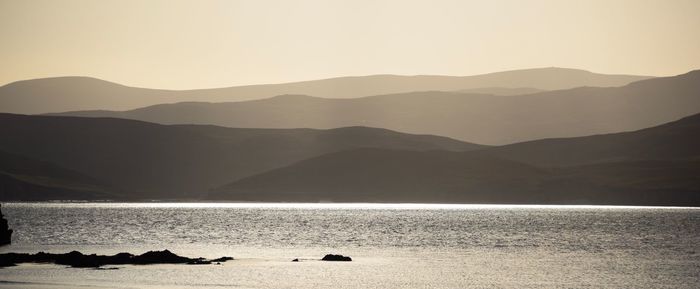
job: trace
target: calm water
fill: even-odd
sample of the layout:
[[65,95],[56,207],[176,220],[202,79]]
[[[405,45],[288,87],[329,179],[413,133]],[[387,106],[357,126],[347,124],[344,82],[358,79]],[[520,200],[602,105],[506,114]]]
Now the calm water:
[[[154,203],[140,204],[86,204],[12,203],[3,205],[3,211],[16,232],[13,245],[0,248],[0,252],[63,252],[78,250],[87,253],[111,254],[124,251],[135,253],[167,248],[178,254],[193,257],[233,256],[237,259],[220,266],[156,265],[142,266],[118,266],[118,270],[77,269],[45,264],[27,264],[0,270],[0,287],[17,288],[214,288],[226,287],[245,288],[700,288],[700,209],[665,208],[511,206],[316,204],[181,204]],[[327,253],[340,253],[354,257],[351,263],[334,263],[315,261]],[[291,263],[293,258],[301,258],[303,262]]]

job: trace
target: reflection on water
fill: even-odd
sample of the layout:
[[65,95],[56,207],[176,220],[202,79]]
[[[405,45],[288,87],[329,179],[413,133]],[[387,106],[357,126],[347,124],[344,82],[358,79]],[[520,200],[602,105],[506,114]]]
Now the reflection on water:
[[[69,269],[50,265],[27,265],[0,270],[0,280],[37,284],[76,284],[124,287],[210,287],[232,285],[248,288],[326,288],[332,285],[342,288],[374,287],[395,288],[695,288],[700,280],[700,211],[692,208],[601,207],[595,206],[527,206],[420,204],[317,204],[143,203],[15,203],[2,206],[16,233],[13,246],[3,247],[0,251],[48,251],[63,252],[76,249],[88,253],[110,254],[122,251],[138,253],[148,250],[168,248],[181,255],[213,257],[231,254],[239,260],[219,266],[127,266],[119,270],[103,271]],[[332,252],[350,255],[355,261],[348,264],[331,264],[311,260]],[[309,261],[296,264],[288,261],[298,257]],[[13,287],[22,287],[24,283],[11,283]]]

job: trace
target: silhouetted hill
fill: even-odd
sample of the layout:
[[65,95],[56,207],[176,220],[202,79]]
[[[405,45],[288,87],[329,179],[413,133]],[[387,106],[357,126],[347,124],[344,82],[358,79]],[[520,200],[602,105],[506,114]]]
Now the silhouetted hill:
[[[520,196],[523,202],[534,200],[536,192],[529,183],[542,177],[542,170],[526,165],[514,162],[459,153],[440,151],[414,152],[397,150],[375,149],[358,149],[329,154],[303,161],[290,166],[243,179],[218,189],[208,197],[214,199],[246,201],[301,201],[316,202],[321,201],[354,202],[488,202],[496,195],[507,195]],[[461,194],[467,190],[469,195]]]
[[554,173],[543,186],[541,190],[565,195],[561,192],[564,192],[570,197],[576,197],[575,202],[593,204],[654,205],[700,206],[700,161],[696,160],[679,160],[633,161],[606,163],[551,169]]
[[328,99],[299,95],[286,95],[260,100],[242,102],[214,103],[193,102],[157,105],[124,112],[90,111],[65,113],[60,115],[89,116],[104,116],[134,119],[166,124],[211,124],[234,127],[291,128],[303,127],[324,129],[357,125],[383,128],[410,133],[441,135],[472,142],[488,144],[505,144],[545,138],[562,137],[573,137],[634,130],[654,126],[700,112],[700,71],[694,71],[680,76],[644,80],[622,87],[601,88],[587,87],[522,95],[502,96],[430,91],[376,96],[352,99]]
[[59,199],[74,199],[78,200],[95,199],[113,199],[121,197],[112,189],[92,178],[71,170],[65,169],[50,163],[0,151],[0,200],[36,200]]
[[[492,203],[669,205],[700,206],[700,114],[676,122],[635,132],[589,137],[538,141],[466,152],[449,152],[429,151],[415,152],[379,149],[362,149],[338,152],[302,161],[289,166],[242,179],[217,189],[208,198],[223,200],[258,201],[314,201]],[[568,167],[550,167],[555,164]],[[531,164],[546,165],[538,167]]]
[[267,129],[237,129],[208,126],[168,126],[122,119],[34,116],[6,114],[0,114],[0,150],[50,162],[65,168],[89,175],[109,185],[123,189],[126,198],[196,198],[198,193],[240,178],[290,164],[308,158],[331,152],[363,147],[372,147],[417,150],[469,150],[483,147],[441,137],[403,134],[382,129],[355,127],[343,128],[325,131],[308,129],[283,130]]
[[463,77],[422,75],[418,76],[379,75],[352,77],[345,77],[308,81],[278,84],[255,85],[210,89],[184,90],[180,91],[129,87],[97,79],[85,77],[60,77],[19,81],[0,87],[0,112],[34,114],[81,110],[124,110],[164,103],[171,103],[187,101],[215,102],[239,101],[265,98],[285,94],[301,94],[333,98],[350,98],[363,96],[428,90],[449,91],[479,88],[498,87],[503,89],[528,87],[547,90],[571,88],[582,86],[621,86],[637,80],[649,78],[645,76],[611,75],[597,74],[581,70],[557,68],[541,68],[510,71]]
[[608,162],[651,160],[672,160],[676,161],[691,160],[700,160],[700,113],[667,124],[637,131],[575,138],[547,139],[496,147],[480,152],[481,153],[540,166],[567,166]]
[[215,190],[207,198],[216,200],[243,201],[336,202],[395,202],[452,203],[539,204],[584,204],[700,206],[700,161],[658,161],[610,163],[588,166],[543,169],[505,160],[468,153],[444,152],[414,152],[374,149],[360,149],[334,153],[303,161],[293,165],[243,179]]

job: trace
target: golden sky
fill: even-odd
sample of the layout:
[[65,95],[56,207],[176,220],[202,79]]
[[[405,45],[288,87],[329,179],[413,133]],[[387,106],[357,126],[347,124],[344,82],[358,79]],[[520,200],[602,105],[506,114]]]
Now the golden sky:
[[0,85],[22,79],[71,75],[92,76],[133,86],[180,89],[283,82],[353,75],[384,74],[422,74],[467,75],[515,69],[553,66],[587,69],[595,72],[652,75],[674,75],[700,68],[700,0],[547,0],[537,1],[517,0],[449,1],[320,0],[182,1],[164,0],[64,1],[0,0]]

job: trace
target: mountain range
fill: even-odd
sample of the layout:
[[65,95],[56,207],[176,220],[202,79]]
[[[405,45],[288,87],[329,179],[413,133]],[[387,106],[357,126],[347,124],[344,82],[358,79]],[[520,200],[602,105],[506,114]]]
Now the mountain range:
[[418,202],[473,203],[601,204],[672,205],[700,205],[700,119],[699,114],[664,125],[634,132],[584,137],[537,141],[465,152],[425,151],[421,152],[375,148],[354,149],[323,155],[237,181],[217,189],[208,197],[216,199],[255,201]]
[[[79,172],[94,178],[122,193],[124,198],[144,199],[155,198],[200,198],[199,194],[206,192],[211,188],[231,181],[326,153],[362,147],[370,147],[415,150],[436,150],[463,151],[477,149],[482,146],[435,136],[403,134],[383,129],[352,127],[329,130],[297,129],[286,130],[266,129],[239,129],[210,126],[178,125],[169,126],[124,119],[33,116],[7,114],[0,114],[0,151],[39,161],[51,163],[67,170]],[[53,177],[40,170],[34,175],[25,171],[22,175],[39,178]],[[0,172],[12,173],[11,168],[0,167]]]
[[51,163],[1,151],[0,152],[0,200],[50,200],[73,199],[77,200],[110,199],[120,198],[122,196],[114,193],[114,189],[92,178],[80,173],[66,169]]
[[700,71],[693,71],[682,75],[642,80],[619,87],[582,87],[517,95],[495,95],[440,91],[426,91],[372,96],[349,99],[335,99],[298,95],[283,95],[260,100],[221,103],[189,102],[156,105],[127,111],[81,111],[56,114],[89,117],[114,117],[140,120],[165,124],[209,124],[232,127],[277,128],[312,128],[325,129],[352,126],[364,126],[382,128],[408,133],[440,135],[470,142],[493,145],[499,145],[547,138],[574,137],[636,130],[661,124],[700,112]]
[[379,75],[335,78],[278,84],[252,85],[210,89],[184,90],[171,90],[136,88],[88,77],[60,77],[19,81],[0,87],[0,112],[26,114],[36,114],[83,110],[127,110],[157,104],[189,101],[210,102],[226,102],[259,99],[286,94],[299,94],[330,98],[353,98],[373,95],[403,93],[417,91],[455,91],[462,90],[511,95],[529,91],[565,89],[583,86],[597,86],[602,87],[619,86],[651,77],[643,76],[598,74],[576,69],[554,68],[539,68],[501,72],[471,76],[447,76],[425,75],[410,76],[390,75]]
[[0,114],[0,157],[21,161],[3,161],[0,170],[0,198],[4,200],[77,199],[147,200],[152,199],[253,201],[313,201],[505,203],[668,205],[700,205],[700,114],[663,125],[638,131],[595,136],[544,140],[494,147],[477,145],[437,136],[405,134],[376,128],[354,127],[325,130],[301,129],[242,129],[197,125],[162,125],[132,120],[114,119]]
[[91,78],[69,77],[21,81],[0,87],[0,110],[13,113],[0,113],[0,200],[108,200],[131,201],[153,200],[200,201],[500,203],[531,204],[594,204],[700,206],[700,70],[672,77],[605,75],[569,69],[547,68],[503,72],[469,77],[376,75],[363,77],[348,77],[284,84],[243,86],[217,89],[178,91],[133,88]]

